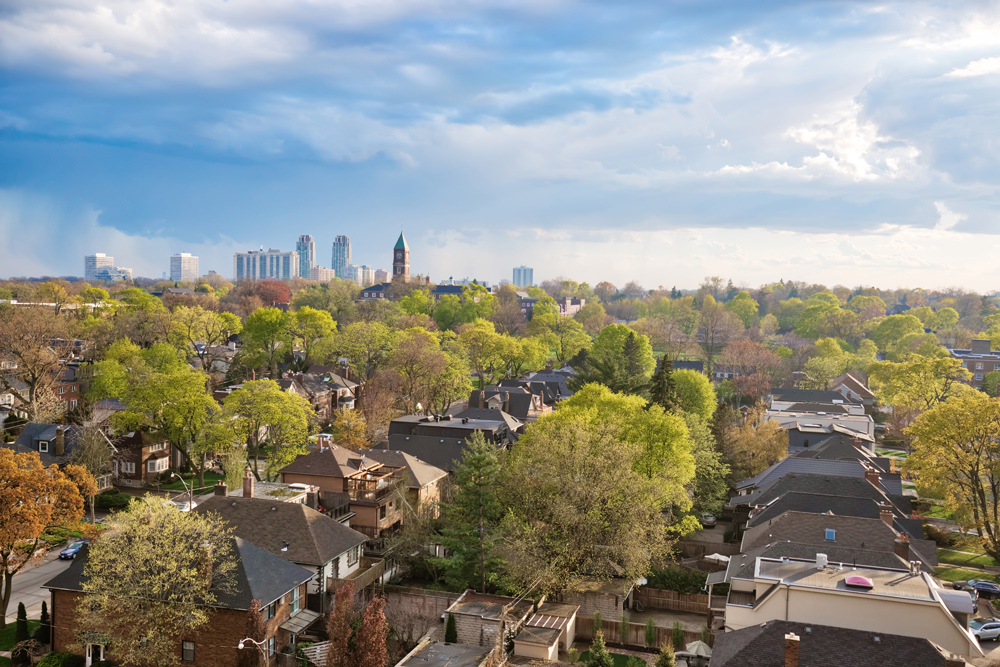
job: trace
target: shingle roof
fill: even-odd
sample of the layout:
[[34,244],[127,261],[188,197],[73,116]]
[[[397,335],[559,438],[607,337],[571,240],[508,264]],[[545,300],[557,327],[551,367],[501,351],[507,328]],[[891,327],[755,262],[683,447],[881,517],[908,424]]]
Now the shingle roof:
[[771,390],[772,398],[783,402],[787,401],[796,402],[812,402],[827,403],[850,402],[842,395],[837,392],[832,391],[812,390],[789,388],[775,388]]
[[456,461],[461,462],[467,440],[463,437],[458,438],[421,435],[391,434],[388,438],[388,449],[405,452],[417,457],[433,466],[449,472],[454,470]]
[[943,667],[947,664],[944,654],[927,639],[848,629],[829,626],[783,621],[770,621],[766,623],[716,635],[710,667],[785,667],[785,635],[793,633],[799,637],[799,665],[811,667],[918,667]]
[[748,527],[753,527],[770,520],[788,511],[794,511],[818,514],[829,512],[841,516],[849,516],[880,519],[880,510],[877,502],[870,498],[838,496],[822,494],[814,494],[796,491],[786,493],[748,520]]
[[422,488],[447,475],[447,471],[432,465],[409,453],[400,451],[374,448],[366,450],[366,455],[370,458],[386,465],[406,468],[410,478],[411,488]]
[[790,412],[811,412],[833,414],[849,414],[848,408],[843,404],[812,402],[797,402],[790,405],[786,410]]
[[458,419],[467,418],[471,420],[492,421],[498,421],[503,423],[513,433],[524,426],[524,423],[506,412],[501,410],[486,408],[471,407],[453,415]]
[[[30,422],[24,426],[21,433],[11,447],[19,453],[28,452],[38,452],[42,463],[46,466],[64,463],[75,448],[82,433],[82,429],[74,425],[65,426],[53,424]],[[64,428],[64,455],[60,457],[55,455],[54,441],[55,442],[58,428]],[[36,441],[45,441],[49,443],[47,453],[38,451]]]
[[377,466],[377,462],[368,459],[363,451],[356,452],[333,444],[334,446],[319,448],[307,454],[298,457],[291,463],[283,468],[278,472],[330,477],[345,478],[354,474],[361,470]]
[[789,491],[798,491],[830,495],[872,498],[877,501],[887,501],[893,504],[899,516],[910,516],[912,512],[912,502],[910,498],[899,495],[886,493],[884,489],[878,488],[862,477],[846,477],[800,473],[791,473],[770,482],[747,495],[736,496],[731,499],[729,505],[733,506],[745,504],[752,505],[766,504]]
[[199,504],[193,511],[200,512],[216,512],[226,521],[233,526],[235,535],[251,541],[257,546],[288,561],[311,565],[323,565],[366,541],[364,535],[319,512],[304,505],[263,499],[212,496]]
[[866,447],[856,447],[851,442],[851,437],[844,434],[836,433],[822,440],[815,445],[797,452],[791,455],[797,458],[812,458],[828,460],[859,460],[874,463],[878,462],[879,467],[886,471],[889,469],[884,465],[887,460],[882,460],[877,457]]
[[851,391],[865,398],[875,398],[875,395],[870,388],[848,373],[841,376],[832,381],[831,385],[835,387],[841,385],[845,386]]
[[827,544],[808,544],[786,541],[778,541],[759,546],[737,555],[731,556],[726,573],[726,582],[733,578],[753,579],[755,570],[756,559],[760,557],[771,558],[786,558],[815,559],[817,553],[825,553],[830,563],[848,563],[872,567],[908,569],[908,563],[891,551],[884,551],[869,549],[858,549]]
[[[217,602],[214,606],[239,610],[246,610],[250,608],[252,600],[257,599],[265,606],[286,594],[295,587],[310,580],[314,574],[306,569],[276,556],[239,537],[235,537],[233,546],[237,559],[234,590],[217,594]],[[89,546],[85,545],[68,568],[44,584],[43,588],[74,591],[82,591],[86,579],[84,572]]]

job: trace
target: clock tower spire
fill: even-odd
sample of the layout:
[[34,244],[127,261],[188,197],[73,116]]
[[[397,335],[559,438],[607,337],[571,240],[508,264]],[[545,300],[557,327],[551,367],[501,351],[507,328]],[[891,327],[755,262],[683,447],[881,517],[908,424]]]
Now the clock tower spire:
[[410,253],[408,244],[402,232],[394,247],[393,254],[393,281],[399,276],[406,283],[410,283],[410,264],[409,257]]

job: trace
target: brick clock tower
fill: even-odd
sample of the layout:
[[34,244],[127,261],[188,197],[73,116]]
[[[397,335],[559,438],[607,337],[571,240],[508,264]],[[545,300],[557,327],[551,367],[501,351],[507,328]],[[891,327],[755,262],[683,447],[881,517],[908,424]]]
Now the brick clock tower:
[[400,278],[406,283],[410,282],[410,267],[409,248],[402,231],[393,251],[393,259],[392,263],[393,269],[392,280]]

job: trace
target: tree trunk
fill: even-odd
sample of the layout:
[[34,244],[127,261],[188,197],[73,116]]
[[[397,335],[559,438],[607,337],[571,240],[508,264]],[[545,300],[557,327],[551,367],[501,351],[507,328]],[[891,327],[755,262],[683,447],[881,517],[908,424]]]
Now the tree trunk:
[[6,569],[7,561],[5,557],[4,562],[5,569],[3,576],[3,582],[4,582],[2,598],[0,598],[0,629],[6,628],[6,613],[10,601],[13,573]]

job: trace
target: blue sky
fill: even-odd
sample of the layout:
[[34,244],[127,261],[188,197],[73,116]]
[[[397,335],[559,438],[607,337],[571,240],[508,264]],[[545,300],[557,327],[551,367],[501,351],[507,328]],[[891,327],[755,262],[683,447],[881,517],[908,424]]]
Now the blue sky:
[[995,38],[1000,9],[995,3],[599,2],[479,0],[7,0],[0,22],[0,275],[81,275],[83,254],[103,250],[141,275],[160,276],[173,252],[190,251],[202,256],[202,269],[232,273],[232,252],[261,246],[292,249],[299,233],[317,237],[319,262],[327,266],[334,235],[350,235],[356,261],[384,268],[399,228],[408,234],[414,272],[497,281],[522,262],[535,267],[536,281],[561,275],[581,280],[691,287],[711,273],[752,285],[780,278],[855,285],[996,288],[1000,271],[997,209],[1000,42]]

